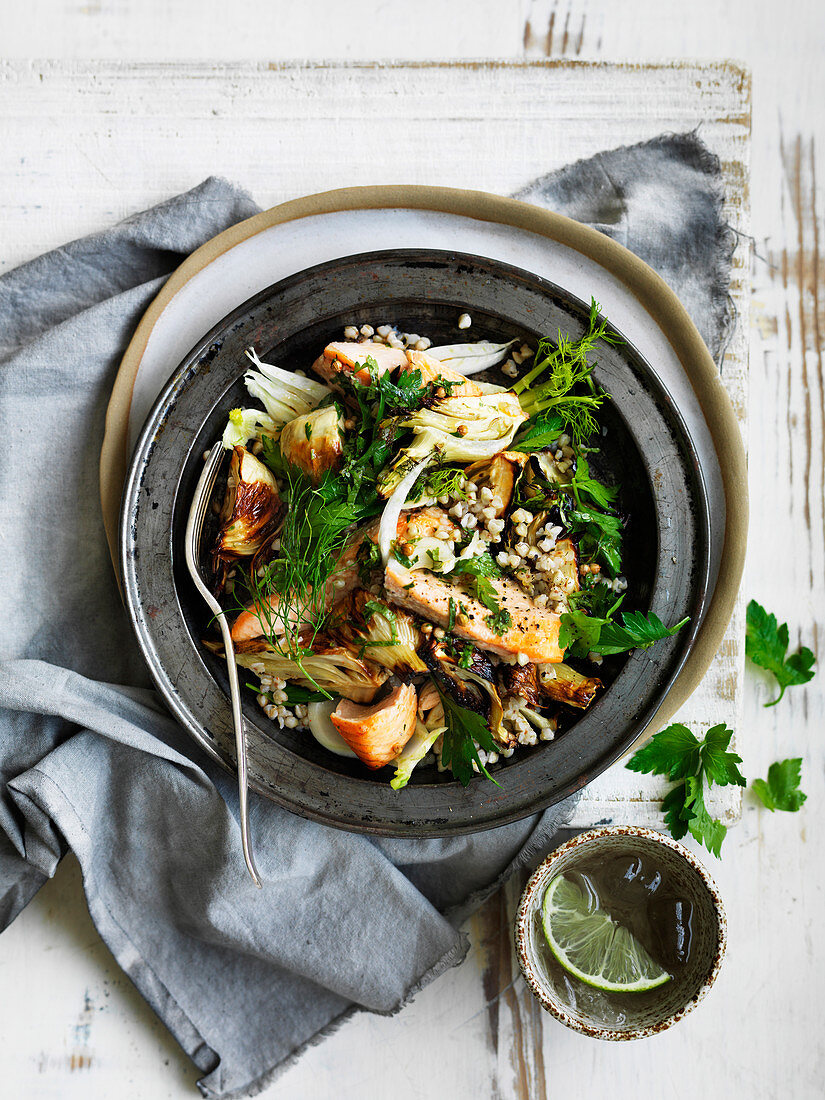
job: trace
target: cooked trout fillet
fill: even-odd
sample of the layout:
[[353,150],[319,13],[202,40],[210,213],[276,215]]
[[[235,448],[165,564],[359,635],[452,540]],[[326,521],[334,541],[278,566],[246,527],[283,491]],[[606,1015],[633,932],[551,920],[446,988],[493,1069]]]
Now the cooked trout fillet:
[[376,769],[384,766],[396,757],[415,731],[417,712],[417,695],[414,687],[407,685],[399,685],[382,701],[371,706],[360,706],[348,700],[342,700],[331,715],[331,721],[347,744],[368,767]]
[[490,613],[479,601],[463,592],[460,587],[450,584],[427,571],[409,571],[392,557],[385,570],[385,588],[394,603],[438,625],[448,626],[450,611],[450,597],[467,611],[457,619],[453,629],[455,636],[471,642],[481,648],[505,657],[513,657],[520,653],[534,663],[557,663],[562,661],[564,654],[559,645],[560,616],[535,605],[512,580],[505,578],[491,578],[502,610],[508,611],[512,619],[512,626],[502,634],[496,634],[485,622]]
[[445,509],[435,506],[428,506],[419,510],[402,512],[399,517],[397,528],[397,538],[414,539],[420,539],[435,536],[438,530],[446,530],[456,537],[460,532],[460,528],[453,518],[448,515]]
[[[374,541],[378,526],[377,521],[373,521],[366,527],[354,533],[348,545],[341,554],[334,570],[326,582],[321,612],[325,614],[355,588],[359,579],[357,556],[364,539],[369,538]],[[266,601],[251,605],[239,614],[232,626],[231,635],[234,642],[244,642],[269,633],[283,635],[288,621],[290,626],[312,624],[298,624],[295,615],[289,615],[276,621],[271,613],[279,608],[284,597],[280,594],[272,593]]]
[[407,356],[403,349],[396,349],[380,343],[333,342],[326,347],[322,355],[313,365],[313,370],[322,377],[327,384],[335,386],[339,375],[353,376],[366,385],[369,381],[369,372],[364,365],[368,357],[374,360],[376,374],[381,375],[395,368],[407,366]]
[[450,395],[464,397],[481,396],[484,392],[478,384],[467,379],[462,375],[421,351],[408,351],[406,355],[410,370],[420,370],[422,377],[422,383],[426,384],[440,380],[455,383],[450,389]]

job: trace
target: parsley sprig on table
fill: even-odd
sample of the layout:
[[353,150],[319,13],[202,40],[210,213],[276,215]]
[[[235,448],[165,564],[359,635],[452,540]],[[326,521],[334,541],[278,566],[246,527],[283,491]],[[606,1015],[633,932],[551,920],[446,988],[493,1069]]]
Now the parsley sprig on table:
[[746,780],[738,769],[742,757],[727,750],[734,732],[723,723],[712,727],[701,742],[686,726],[676,723],[658,733],[642,748],[635,753],[626,766],[633,771],[662,775],[677,783],[661,803],[665,822],[674,839],[682,839],[688,832],[718,858],[728,828],[710,815],[704,800],[705,784],[746,786]]
[[802,647],[796,652],[786,657],[789,644],[789,632],[787,622],[778,626],[776,616],[767,612],[757,601],[751,600],[746,611],[746,655],[757,665],[772,673],[777,680],[781,690],[779,696],[764,705],[772,706],[779,702],[787,687],[804,684],[813,678],[815,659],[813,652],[806,647]]
[[768,771],[767,780],[757,779],[752,782],[752,789],[766,807],[772,812],[779,810],[789,812],[797,812],[808,797],[800,790],[802,758],[789,758],[771,765]]
[[[681,839],[689,832],[718,858],[727,829],[719,820],[712,817],[704,801],[705,784],[746,786],[747,782],[738,769],[742,759],[728,749],[733,733],[723,724],[712,727],[701,742],[685,725],[676,723],[659,732],[630,758],[626,766],[634,771],[665,776],[677,784],[661,802],[665,823],[675,839]],[[778,702],[788,685],[805,683],[813,677],[814,654],[804,647],[786,659],[789,638],[787,624],[777,625],[777,618],[752,600],[747,607],[746,653],[756,663],[774,673],[781,687],[780,696],[766,706]],[[750,787],[767,809],[797,813],[808,797],[800,790],[802,758],[789,758],[771,765],[766,779],[755,779]]]

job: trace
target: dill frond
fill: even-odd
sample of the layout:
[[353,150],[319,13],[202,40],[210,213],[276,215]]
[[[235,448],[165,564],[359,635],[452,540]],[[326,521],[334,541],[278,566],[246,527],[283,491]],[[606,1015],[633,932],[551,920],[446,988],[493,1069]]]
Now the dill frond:
[[[597,391],[591,376],[593,367],[588,358],[599,340],[615,345],[621,340],[608,330],[608,321],[600,315],[600,306],[592,299],[587,331],[576,341],[559,331],[555,343],[548,339],[540,340],[531,370],[511,387],[517,395],[524,411],[531,416],[550,410],[562,417],[566,429],[576,443],[580,444],[598,429],[594,413],[608,396]],[[572,391],[586,389],[586,393]]]

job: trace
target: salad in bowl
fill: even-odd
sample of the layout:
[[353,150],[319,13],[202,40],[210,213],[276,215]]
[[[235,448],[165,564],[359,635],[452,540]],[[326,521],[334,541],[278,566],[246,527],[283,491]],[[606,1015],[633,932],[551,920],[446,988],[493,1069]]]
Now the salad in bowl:
[[[214,590],[231,624],[235,658],[266,716],[281,728],[305,729],[331,752],[358,758],[367,769],[386,768],[390,786],[401,790],[417,767],[448,771],[465,786],[477,775],[491,779],[515,754],[560,735],[604,690],[600,672],[603,658],[650,645],[677,632],[688,619],[666,626],[656,615],[622,611],[627,585],[621,564],[628,513],[621,494],[621,471],[600,468],[600,410],[609,397],[591,378],[599,343],[619,340],[593,302],[586,332],[574,341],[564,334],[530,343],[480,341],[436,347],[416,333],[402,333],[391,324],[349,326],[300,372],[263,362],[252,347],[244,380],[251,404],[231,410],[222,440],[232,459],[216,512],[210,553]],[[221,643],[208,636],[203,644],[221,654]],[[498,382],[478,378],[497,367]]]

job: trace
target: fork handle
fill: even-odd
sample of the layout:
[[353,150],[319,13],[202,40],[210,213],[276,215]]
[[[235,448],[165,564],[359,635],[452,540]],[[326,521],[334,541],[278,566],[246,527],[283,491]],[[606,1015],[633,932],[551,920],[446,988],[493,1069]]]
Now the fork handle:
[[219,624],[223,636],[230,686],[233,722],[235,735],[240,809],[240,821],[242,845],[245,862],[252,880],[259,889],[262,885],[254,860],[250,837],[248,806],[248,787],[245,727],[241,706],[240,686],[234,648],[229,627],[223,610],[219,617]]
[[197,589],[217,620],[223,637],[230,687],[230,692],[235,739],[240,809],[240,825],[244,859],[252,880],[259,889],[262,884],[254,860],[250,838],[248,811],[248,788],[245,728],[241,705],[240,687],[234,647],[229,626],[223,609],[205,584],[200,572],[200,539],[211,492],[223,455],[223,447],[220,441],[212,447],[198,481],[188,519],[185,536],[185,557],[187,568]]

